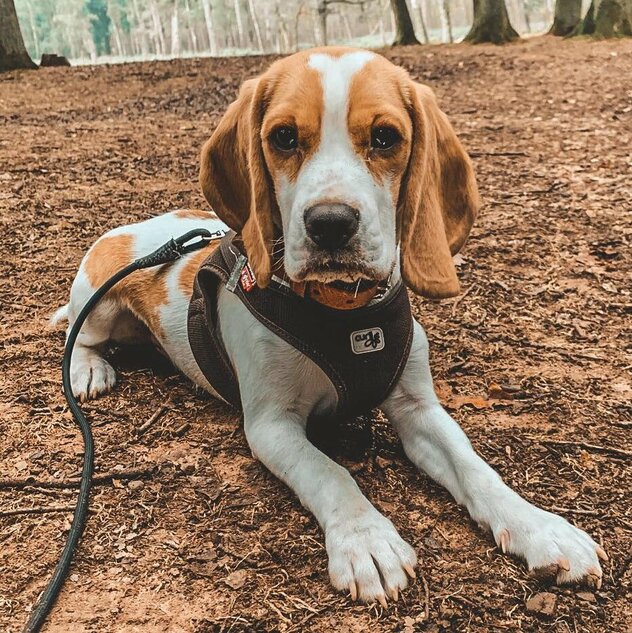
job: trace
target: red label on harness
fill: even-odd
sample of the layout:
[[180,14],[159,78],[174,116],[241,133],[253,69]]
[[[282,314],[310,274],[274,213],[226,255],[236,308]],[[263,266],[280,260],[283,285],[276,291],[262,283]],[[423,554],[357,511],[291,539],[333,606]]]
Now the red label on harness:
[[249,264],[247,263],[242,270],[240,274],[240,283],[242,288],[245,292],[249,292],[255,287],[256,281],[254,274]]

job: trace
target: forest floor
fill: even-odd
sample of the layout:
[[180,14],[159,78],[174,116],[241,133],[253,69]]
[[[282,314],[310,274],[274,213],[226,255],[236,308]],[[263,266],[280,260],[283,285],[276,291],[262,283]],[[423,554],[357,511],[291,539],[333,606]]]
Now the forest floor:
[[[530,576],[521,562],[501,554],[490,536],[478,529],[443,489],[412,469],[389,425],[378,416],[346,424],[328,450],[354,473],[361,488],[420,554],[419,578],[389,609],[352,603],[329,586],[322,533],[292,494],[252,458],[235,412],[200,394],[154,354],[117,352],[114,360],[121,381],[112,394],[86,406],[94,425],[97,476],[88,521],[70,576],[45,631],[56,632],[365,631],[534,631],[620,633],[631,630],[630,565],[632,550],[630,400],[630,256],[632,181],[632,41],[567,41],[543,37],[503,47],[438,46],[387,50],[387,56],[433,87],[475,163],[484,205],[459,267],[464,292],[459,298],[434,303],[414,299],[417,315],[428,331],[438,394],[480,452],[526,499],[563,515],[593,535],[609,552],[602,589],[548,587]],[[59,388],[64,332],[47,330],[48,316],[64,302],[83,253],[104,230],[176,208],[205,206],[197,184],[198,151],[244,80],[267,67],[271,57],[193,60],[46,70],[0,75],[0,224],[2,231],[0,353],[0,631],[18,631],[52,571],[65,539],[77,490],[44,485],[78,476],[83,447]],[[543,590],[554,593],[557,607],[550,617],[527,609],[526,600]],[[137,429],[164,405],[167,410],[142,434]],[[7,479],[25,480],[29,485],[8,488]]]

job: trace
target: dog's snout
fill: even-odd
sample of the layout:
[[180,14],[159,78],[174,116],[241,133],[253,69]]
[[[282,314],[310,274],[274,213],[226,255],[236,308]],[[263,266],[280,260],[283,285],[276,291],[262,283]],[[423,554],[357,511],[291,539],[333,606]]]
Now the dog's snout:
[[345,246],[358,230],[359,210],[345,204],[317,204],[305,210],[304,219],[307,233],[311,240],[320,247],[329,250],[335,250]]

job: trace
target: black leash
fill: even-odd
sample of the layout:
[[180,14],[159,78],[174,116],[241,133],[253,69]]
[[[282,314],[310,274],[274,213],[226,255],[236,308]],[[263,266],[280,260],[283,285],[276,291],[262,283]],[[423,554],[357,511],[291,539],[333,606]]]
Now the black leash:
[[195,251],[207,245],[209,241],[223,237],[224,231],[211,232],[201,228],[190,231],[178,238],[170,240],[152,253],[136,260],[115,274],[96,290],[84,306],[73,325],[67,337],[62,365],[63,390],[70,409],[81,430],[84,444],[84,456],[79,493],[71,527],[63,550],[52,577],[35,606],[28,621],[23,630],[24,633],[35,633],[39,631],[56,600],[69,570],[73,555],[84,528],[87,515],[89,496],[93,472],[94,448],[91,428],[72,392],[70,380],[70,364],[73,348],[82,326],[94,307],[111,288],[124,278],[136,271],[175,261],[185,254]]

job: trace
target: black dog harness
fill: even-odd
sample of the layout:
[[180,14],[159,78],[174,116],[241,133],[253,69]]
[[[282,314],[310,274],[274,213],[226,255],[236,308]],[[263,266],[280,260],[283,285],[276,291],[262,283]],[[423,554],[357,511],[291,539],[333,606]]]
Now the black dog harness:
[[258,288],[247,260],[234,242],[235,234],[231,232],[225,236],[211,255],[204,261],[197,274],[188,313],[188,337],[195,358],[201,370],[215,391],[228,403],[240,409],[241,402],[238,381],[223,344],[219,330],[217,302],[218,292],[221,283],[238,297],[258,321],[316,363],[325,373],[335,387],[338,397],[336,415],[351,416],[368,412],[386,399],[402,372],[409,355],[413,331],[412,315],[406,289],[401,282],[365,307],[349,310],[333,309],[299,296],[282,280],[274,277],[267,289]]

